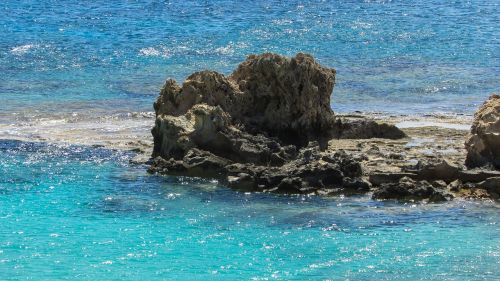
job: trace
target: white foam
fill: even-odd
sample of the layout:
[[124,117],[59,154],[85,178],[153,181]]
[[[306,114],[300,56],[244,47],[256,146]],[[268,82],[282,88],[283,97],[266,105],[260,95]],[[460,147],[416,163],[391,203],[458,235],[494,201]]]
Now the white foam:
[[139,54],[143,56],[152,57],[160,57],[169,58],[171,55],[170,51],[166,48],[165,47],[157,48],[151,47],[147,47],[139,50]]
[[228,46],[216,48],[215,51],[216,52],[223,55],[230,55],[234,53],[234,50],[232,46],[230,45],[228,45]]
[[160,55],[160,51],[152,47],[146,47],[148,48],[143,48],[139,51],[141,55],[148,56],[158,56]]
[[22,55],[27,53],[32,49],[36,47],[37,47],[37,45],[31,44],[27,44],[25,45],[17,46],[12,48],[10,52],[13,54],[18,55]]

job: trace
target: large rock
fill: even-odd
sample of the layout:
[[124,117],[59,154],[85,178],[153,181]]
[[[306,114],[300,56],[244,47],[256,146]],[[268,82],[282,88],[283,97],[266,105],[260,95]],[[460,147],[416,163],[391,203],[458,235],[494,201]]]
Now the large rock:
[[485,166],[491,166],[496,169],[500,169],[500,95],[494,94],[484,103],[476,113],[474,119],[470,134],[466,143],[467,155],[466,162],[466,166],[470,168]]
[[311,140],[316,140],[323,137],[330,138],[334,124],[335,117],[330,105],[330,98],[335,82],[335,70],[319,65],[310,55],[298,53],[293,59],[274,54],[252,55],[237,68],[230,77],[248,97],[244,102],[248,102],[246,110],[232,116],[241,121],[249,127],[248,129],[259,131],[263,130],[289,143],[304,144]]
[[[174,80],[167,80],[161,91],[160,95],[154,106],[157,116],[164,115],[180,116],[187,113],[193,105],[202,103],[213,106],[218,106],[230,115],[234,121],[245,127],[248,132],[255,133],[265,133],[270,136],[278,137],[283,143],[305,145],[310,141],[319,141],[323,143],[329,139],[335,132],[335,117],[330,104],[330,98],[335,80],[335,70],[321,66],[309,55],[299,53],[293,59],[269,53],[261,55],[251,55],[228,77],[212,71],[197,72],[189,76],[181,87]],[[153,133],[156,139],[158,134]]]
[[342,120],[337,120],[330,106],[330,98],[335,80],[335,70],[319,65],[310,55],[299,54],[292,58],[271,54],[251,55],[228,77],[213,71],[193,72],[182,85],[167,79],[155,104],[156,120],[152,133],[154,138],[153,163],[149,172],[166,174],[215,178],[233,188],[241,190],[268,191],[287,193],[313,193],[322,190],[325,194],[347,190],[351,192],[367,192],[371,185],[362,179],[361,163],[344,152],[329,152],[324,149],[332,137],[392,137],[403,136],[397,128],[373,122],[363,122],[350,125]]

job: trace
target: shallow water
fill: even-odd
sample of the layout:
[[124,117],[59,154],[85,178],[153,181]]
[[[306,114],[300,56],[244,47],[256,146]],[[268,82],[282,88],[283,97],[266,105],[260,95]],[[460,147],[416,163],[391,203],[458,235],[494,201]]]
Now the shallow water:
[[73,146],[59,146],[11,141],[1,141],[0,149],[0,280],[34,279],[126,280],[153,279],[182,280],[344,280],[496,280],[500,274],[498,267],[500,260],[500,213],[497,204],[466,201],[423,205],[371,201],[369,197],[329,198],[238,193],[219,186],[214,182],[181,178],[152,176],[145,173],[145,167],[129,165],[130,155],[122,152]]
[[[418,205],[371,201],[369,197],[327,198],[237,193],[209,181],[147,175],[146,167],[129,164],[132,154],[98,148],[49,144],[63,142],[110,145],[149,139],[152,123],[152,104],[166,76],[181,80],[194,71],[212,69],[228,74],[250,53],[270,52],[292,55],[300,51],[312,53],[320,63],[337,69],[337,82],[332,98],[332,108],[338,112],[360,111],[396,115],[441,114],[445,116],[471,116],[475,109],[491,92],[498,91],[500,68],[499,4],[494,0],[401,2],[397,1],[99,1],[23,1],[3,0],[0,9],[0,194],[0,280],[52,280],[57,279],[98,280],[145,279],[192,280],[338,280],[498,280],[500,257],[499,212],[496,204],[462,201],[433,205]],[[46,142],[38,143],[3,140],[13,138]]]

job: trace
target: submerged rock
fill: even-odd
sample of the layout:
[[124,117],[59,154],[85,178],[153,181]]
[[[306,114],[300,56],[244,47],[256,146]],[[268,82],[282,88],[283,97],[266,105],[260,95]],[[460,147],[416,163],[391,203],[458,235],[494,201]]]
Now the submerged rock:
[[500,95],[494,94],[484,103],[476,113],[474,119],[470,134],[466,143],[467,155],[466,162],[466,166],[470,168],[485,166],[491,166],[496,169],[500,169]]

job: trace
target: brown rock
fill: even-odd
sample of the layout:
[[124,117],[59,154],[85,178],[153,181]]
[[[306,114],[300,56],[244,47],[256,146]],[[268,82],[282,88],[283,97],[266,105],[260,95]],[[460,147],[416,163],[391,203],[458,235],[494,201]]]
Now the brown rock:
[[466,162],[466,166],[470,168],[490,165],[496,169],[500,169],[500,95],[494,94],[484,103],[476,113],[469,137],[466,143],[467,155]]
[[337,121],[338,131],[339,135],[336,137],[346,139],[364,139],[375,138],[398,139],[405,138],[406,134],[398,128],[396,126],[384,123],[378,123],[372,120],[358,120],[354,121],[342,120]]
[[330,99],[335,81],[335,70],[324,67],[317,63],[312,56],[300,53],[293,58],[289,58],[274,54],[267,53],[262,55],[252,55],[236,69],[230,77],[238,85],[240,90],[249,96],[246,109],[235,117],[251,128],[263,130],[287,143],[306,144],[311,140],[318,140],[331,137],[331,131],[334,127],[335,117],[331,108]]
[[180,86],[173,80],[166,81],[155,104],[156,121],[152,132],[154,139],[153,157],[156,157],[149,172],[215,178],[235,189],[297,193],[309,193],[324,189],[368,191],[371,185],[362,179],[362,170],[359,161],[342,151],[332,153],[324,151],[331,137],[340,137],[342,130],[353,137],[388,137],[393,138],[402,136],[396,127],[370,121],[354,123],[336,122],[330,103],[330,97],[335,81],[335,70],[319,65],[310,55],[302,54],[289,58],[273,54],[251,55],[228,77],[212,71],[195,72]]
[[380,172],[376,172],[369,175],[369,182],[374,185],[377,186],[386,183],[390,183],[397,182],[402,178],[406,177],[411,178],[416,178],[418,174],[406,172],[398,172],[400,173],[394,172],[386,173]]
[[174,80],[167,80],[161,91],[160,95],[154,106],[157,117],[163,115],[179,116],[185,114],[196,104],[203,103],[212,106],[218,106],[230,115],[234,121],[244,126],[248,132],[255,133],[264,132],[269,135],[278,137],[282,142],[303,145],[307,144],[311,140],[326,141],[333,135],[335,126],[335,117],[330,105],[330,98],[335,80],[335,70],[321,66],[309,55],[298,53],[296,57],[290,58],[268,53],[261,55],[251,55],[240,65],[234,73],[228,77],[212,71],[197,72],[188,77],[181,87]]

